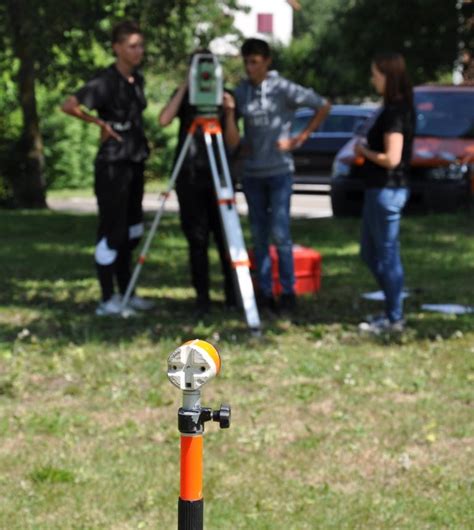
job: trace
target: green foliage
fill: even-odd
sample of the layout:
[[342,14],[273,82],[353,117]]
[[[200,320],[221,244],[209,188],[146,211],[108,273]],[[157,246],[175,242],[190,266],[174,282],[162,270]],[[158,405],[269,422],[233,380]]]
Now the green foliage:
[[[232,32],[232,10],[238,6],[236,0],[225,0],[218,3],[211,0],[111,0],[100,2],[93,0],[73,0],[58,9],[56,1],[33,0],[21,15],[26,19],[37,76],[37,98],[45,149],[45,176],[49,188],[90,186],[92,181],[92,163],[97,144],[97,131],[93,126],[80,124],[58,112],[58,105],[98,68],[111,63],[109,36],[112,25],[125,17],[138,19],[146,35],[147,51],[144,69],[150,106],[145,117],[148,136],[153,148],[147,171],[148,179],[170,174],[173,159],[176,129],[170,128],[164,130],[156,123],[156,115],[186,71],[189,52],[198,46],[206,46],[212,38]],[[295,38],[288,48],[275,50],[274,66],[288,77],[335,99],[351,99],[364,97],[371,91],[368,82],[370,57],[381,48],[399,49],[406,55],[415,82],[448,79],[455,55],[457,18],[454,1],[432,0],[384,3],[377,0],[354,0],[349,3],[342,0],[301,0],[303,10],[295,12],[294,29]],[[11,196],[10,183],[22,161],[17,148],[22,126],[16,83],[19,64],[13,50],[11,29],[7,23],[6,2],[0,5],[0,97],[0,202]],[[239,58],[224,58],[227,85],[233,86],[241,75],[241,63]]]
[[377,52],[384,50],[398,50],[406,56],[415,83],[435,80],[438,75],[451,70],[456,56],[456,44],[458,21],[454,1],[438,0],[418,0],[410,2],[395,2],[383,4],[375,0],[357,0],[352,7],[344,11],[339,10],[337,14],[338,20],[339,36],[344,36],[344,43],[354,42],[358,44],[349,48],[346,55],[332,38],[322,44],[322,52],[330,53],[335,46],[338,53],[335,60],[342,60],[341,68],[344,68],[350,60],[361,72],[357,77],[358,84],[362,87],[362,79],[367,78],[368,69],[364,72],[361,66]]
[[294,12],[294,37],[297,39],[310,35],[315,44],[319,43],[323,35],[330,31],[330,26],[334,24],[336,11],[342,7],[348,8],[348,2],[343,0],[318,0],[318,3],[313,0],[299,0],[302,7],[302,9]]
[[59,94],[50,95],[44,90],[39,98],[42,116],[44,116],[42,124],[45,161],[45,176],[47,185],[50,189],[73,188],[80,188],[91,187],[93,180],[93,163],[99,140],[99,132],[98,128],[79,120],[72,119],[60,111],[60,103]]
[[368,80],[371,56],[380,51],[387,50],[399,51],[405,55],[414,82],[419,83],[436,80],[451,71],[456,55],[458,20],[454,1],[436,0],[417,0],[410,2],[381,2],[377,0],[354,0],[350,3],[333,0],[315,3],[308,1],[303,3],[303,10],[295,16],[295,39],[288,49],[282,51],[278,56],[283,72],[297,81],[314,87],[322,93],[335,98],[349,99],[366,96],[370,91]]
[[[17,79],[18,62],[14,58],[21,48],[35,64],[37,103],[39,109],[44,148],[46,182],[50,188],[90,186],[92,179],[92,162],[97,143],[97,135],[93,127],[76,123],[57,112],[58,105],[99,68],[111,62],[109,35],[114,23],[124,18],[133,18],[139,21],[146,36],[148,51],[144,67],[149,72],[166,73],[174,84],[186,71],[186,57],[195,46],[207,45],[212,38],[232,32],[233,17],[230,10],[238,7],[236,0],[225,0],[219,3],[209,0],[163,0],[158,3],[153,0],[109,0],[105,2],[94,0],[73,0],[58,8],[57,2],[50,0],[20,1],[17,6],[13,0],[0,4],[0,96],[0,202],[10,194],[10,183],[17,175],[22,156],[18,141],[23,126],[18,108]],[[170,131],[163,132],[156,126],[156,116],[148,113],[146,117],[151,143],[155,148],[148,167],[148,175],[168,174],[172,163],[174,147],[173,141],[169,142]],[[149,101],[164,102],[164,98],[155,98],[153,94]]]

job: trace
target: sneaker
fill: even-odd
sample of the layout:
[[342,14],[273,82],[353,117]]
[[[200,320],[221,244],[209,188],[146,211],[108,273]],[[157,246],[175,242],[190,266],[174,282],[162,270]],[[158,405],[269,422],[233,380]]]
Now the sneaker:
[[130,316],[134,316],[136,313],[133,308],[127,306],[126,308],[122,309],[122,298],[120,294],[114,294],[109,300],[100,303],[96,309],[95,314],[98,316],[121,316],[127,318]]
[[401,319],[401,320],[394,322],[390,324],[390,331],[396,333],[400,333],[404,332],[406,328],[406,324],[404,319]]
[[122,309],[121,306],[121,295],[115,294],[110,298],[106,301],[101,302],[98,306],[95,311],[96,315],[101,316],[119,315]]
[[369,322],[363,322],[358,325],[359,331],[375,335],[380,335],[384,333],[400,333],[404,331],[405,327],[405,322],[403,319],[395,322],[391,322],[385,317],[380,317],[382,318],[375,319]]
[[132,308],[139,311],[147,311],[153,309],[155,306],[155,302],[151,301],[153,300],[146,299],[136,295],[132,295],[129,300],[128,305]]
[[383,320],[386,320],[386,316],[385,313],[379,313],[374,315],[372,314],[368,314],[365,318],[363,322],[371,323]]

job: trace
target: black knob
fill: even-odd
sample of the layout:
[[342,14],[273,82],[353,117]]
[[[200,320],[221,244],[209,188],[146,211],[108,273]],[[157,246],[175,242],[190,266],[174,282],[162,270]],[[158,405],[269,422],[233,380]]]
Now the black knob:
[[213,412],[213,421],[218,422],[221,429],[230,428],[231,416],[231,409],[230,405],[222,404],[219,410]]

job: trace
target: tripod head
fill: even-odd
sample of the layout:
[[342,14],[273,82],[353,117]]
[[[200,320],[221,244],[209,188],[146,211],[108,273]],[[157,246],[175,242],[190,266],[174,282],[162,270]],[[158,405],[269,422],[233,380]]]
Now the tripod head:
[[189,103],[197,108],[198,114],[215,116],[217,113],[217,107],[222,104],[223,96],[223,77],[222,68],[216,56],[210,53],[198,53],[193,56],[189,72]]

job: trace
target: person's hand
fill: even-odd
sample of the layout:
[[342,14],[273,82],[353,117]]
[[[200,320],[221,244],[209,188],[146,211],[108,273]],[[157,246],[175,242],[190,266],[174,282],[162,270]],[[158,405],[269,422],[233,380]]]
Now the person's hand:
[[308,135],[301,133],[293,137],[288,138],[284,138],[277,141],[277,147],[280,151],[284,152],[288,152],[298,148],[306,141]]
[[228,92],[224,92],[223,97],[223,107],[225,112],[234,112],[236,107],[235,100],[233,96],[229,93]]
[[354,150],[355,155],[361,157],[365,157],[366,155],[366,151],[367,147],[365,143],[363,141],[359,140],[355,143]]
[[123,142],[123,138],[116,132],[113,129],[108,123],[104,122],[100,122],[101,134],[101,141],[102,143],[108,140],[108,139],[112,138],[120,142]]
[[179,90],[184,91],[186,91],[187,90],[189,86],[189,82],[191,67],[189,66],[188,70],[187,70],[184,78],[182,82],[179,87]]

